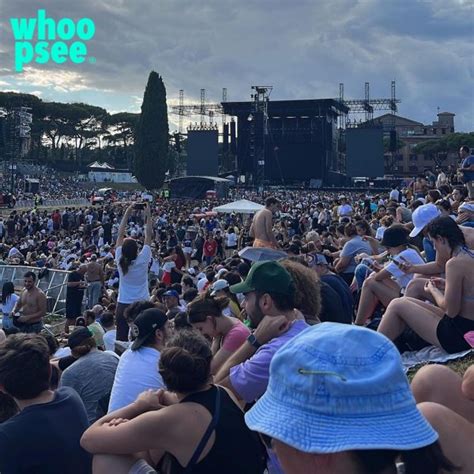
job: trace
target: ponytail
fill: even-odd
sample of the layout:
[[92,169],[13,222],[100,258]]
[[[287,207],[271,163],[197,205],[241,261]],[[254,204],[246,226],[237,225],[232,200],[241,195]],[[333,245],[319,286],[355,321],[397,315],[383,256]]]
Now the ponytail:
[[137,258],[138,248],[137,244],[135,240],[130,238],[126,238],[122,246],[122,254],[119,261],[120,266],[124,275],[129,271],[129,268],[133,261]]
[[122,254],[121,258],[120,256],[119,264],[121,268],[124,275],[128,273],[129,268],[132,262],[131,260],[130,260]]

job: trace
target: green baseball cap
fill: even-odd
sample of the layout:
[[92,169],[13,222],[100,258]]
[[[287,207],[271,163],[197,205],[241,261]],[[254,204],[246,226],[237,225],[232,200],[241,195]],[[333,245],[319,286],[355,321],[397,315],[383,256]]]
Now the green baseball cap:
[[290,274],[281,264],[276,261],[264,261],[253,264],[244,282],[239,283],[231,286],[229,290],[233,293],[248,293],[254,291],[273,293],[290,296],[294,294],[295,288],[294,282]]

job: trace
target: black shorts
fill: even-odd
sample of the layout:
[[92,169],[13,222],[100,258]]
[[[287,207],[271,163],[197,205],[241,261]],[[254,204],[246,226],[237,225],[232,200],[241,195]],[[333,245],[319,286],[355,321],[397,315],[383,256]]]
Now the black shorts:
[[465,334],[470,331],[474,331],[474,320],[467,319],[461,316],[457,316],[452,318],[445,314],[438,324],[437,329],[437,337],[442,348],[449,353],[455,353],[465,351],[471,349],[471,347],[468,342],[463,338]]

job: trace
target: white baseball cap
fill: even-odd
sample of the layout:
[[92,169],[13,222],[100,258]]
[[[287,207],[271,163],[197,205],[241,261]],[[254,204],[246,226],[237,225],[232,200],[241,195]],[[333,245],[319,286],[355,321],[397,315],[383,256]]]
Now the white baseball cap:
[[420,206],[413,212],[412,217],[412,221],[414,225],[414,229],[409,233],[410,237],[415,237],[433,220],[440,215],[440,212],[436,205],[429,203],[431,204],[425,204]]
[[211,296],[215,296],[215,294],[219,291],[229,287],[230,286],[228,281],[223,279],[220,279],[213,283],[213,284],[211,288]]

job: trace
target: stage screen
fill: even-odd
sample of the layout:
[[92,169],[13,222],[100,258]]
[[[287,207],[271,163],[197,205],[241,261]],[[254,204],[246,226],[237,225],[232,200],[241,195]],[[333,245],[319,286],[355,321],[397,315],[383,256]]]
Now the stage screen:
[[189,130],[187,138],[187,176],[217,176],[218,172],[218,130]]
[[348,177],[382,177],[384,174],[384,159],[383,136],[383,129],[380,127],[372,127],[370,128],[350,128],[346,130],[346,169]]

